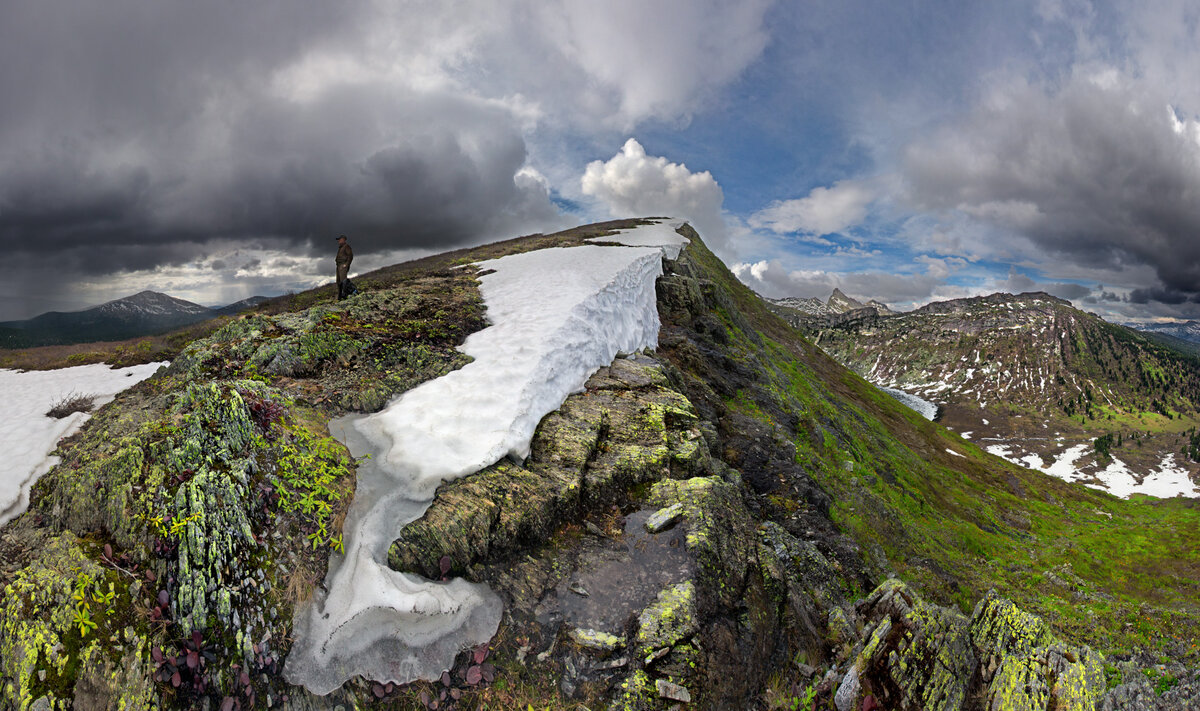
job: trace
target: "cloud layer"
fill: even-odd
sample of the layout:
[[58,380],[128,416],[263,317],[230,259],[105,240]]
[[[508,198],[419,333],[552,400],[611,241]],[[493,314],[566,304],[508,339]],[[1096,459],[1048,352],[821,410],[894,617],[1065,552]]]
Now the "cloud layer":
[[778,234],[799,233],[816,236],[842,232],[861,223],[866,216],[868,206],[875,198],[874,192],[862,182],[846,180],[838,182],[829,188],[817,186],[804,198],[772,202],[769,206],[751,216],[748,222],[751,227],[767,229]]
[[1200,292],[1200,191],[1200,146],[1190,131],[1180,125],[1163,97],[1123,85],[1116,76],[1074,77],[1059,90],[1048,92],[1021,83],[998,93],[962,120],[908,147],[902,166],[911,186],[911,198],[921,210],[955,210],[1025,236],[1054,257],[1091,268],[1117,270],[1140,263],[1152,266],[1165,291],[1188,299]]
[[54,301],[80,281],[115,273],[186,265],[230,241],[296,255],[323,254],[329,234],[353,234],[360,250],[440,248],[565,226],[575,220],[561,215],[530,151],[531,136],[563,136],[625,129],[649,120],[686,123],[693,111],[758,57],[767,41],[763,20],[769,2],[618,2],[601,5],[523,0],[501,3],[463,0],[395,5],[357,0],[330,6],[269,1],[222,6],[119,0],[102,6],[78,2],[70,8],[27,2],[7,9],[0,39],[0,237],[8,248],[4,291],[20,299],[43,288]]

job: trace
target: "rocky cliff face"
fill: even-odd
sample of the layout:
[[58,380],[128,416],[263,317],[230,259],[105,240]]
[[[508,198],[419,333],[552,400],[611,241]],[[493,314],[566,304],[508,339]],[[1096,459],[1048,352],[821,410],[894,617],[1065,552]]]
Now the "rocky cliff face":
[[17,708],[359,708],[675,708],[1004,709],[1178,708],[1197,691],[1194,605],[1200,516],[1188,506],[1117,501],[990,457],[888,399],[804,340],[735,279],[687,226],[688,246],[657,283],[662,328],[657,351],[615,360],[539,424],[526,460],[507,459],[439,488],[431,507],[393,542],[388,563],[398,571],[487,582],[506,604],[501,627],[490,644],[463,651],[442,678],[404,686],[357,678],[325,698],[286,684],[279,669],[289,650],[291,613],[320,583],[325,557],[339,545],[340,516],[353,494],[354,462],[325,429],[333,415],[381,408],[389,397],[462,364],[454,345],[484,322],[469,263],[515,251],[574,245],[619,223],[512,241],[405,265],[361,278],[362,293],[342,303],[305,296],[288,312],[248,315],[185,350],[166,373],[127,392],[62,448],[63,463],[37,485],[30,510],[1,533],[0,667],[5,705]]

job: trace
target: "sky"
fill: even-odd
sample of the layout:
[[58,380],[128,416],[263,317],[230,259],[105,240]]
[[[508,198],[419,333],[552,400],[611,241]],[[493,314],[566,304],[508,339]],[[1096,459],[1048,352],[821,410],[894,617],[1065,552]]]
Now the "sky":
[[210,306],[303,289],[332,280],[336,234],[349,234],[359,272],[431,253],[615,217],[661,214],[686,218],[740,278],[765,296],[827,297],[833,288],[907,310],[936,299],[1043,289],[1114,321],[1200,318],[1200,7],[1189,1],[1102,2],[1034,0],[1003,3],[717,0],[488,0],[202,3],[120,0],[102,3],[5,2],[0,32],[0,232],[7,256],[0,265],[0,321],[86,307],[149,288]]

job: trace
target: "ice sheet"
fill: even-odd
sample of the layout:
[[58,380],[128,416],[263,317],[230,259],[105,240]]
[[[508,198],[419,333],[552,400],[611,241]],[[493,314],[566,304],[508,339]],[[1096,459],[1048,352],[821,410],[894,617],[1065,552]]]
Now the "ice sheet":
[[433,679],[449,666],[457,650],[486,641],[496,632],[502,610],[499,600],[487,587],[456,580],[444,585],[390,570],[386,565],[387,549],[406,524],[424,514],[440,482],[473,473],[507,456],[527,457],[532,433],[543,416],[557,409],[569,394],[581,390],[589,375],[621,354],[656,345],[659,325],[654,288],[664,253],[677,254],[682,243],[673,230],[654,224],[615,237],[642,245],[638,247],[586,246],[540,250],[480,263],[482,293],[490,326],[468,337],[461,350],[475,359],[465,367],[407,392],[374,415],[344,418],[330,427],[343,430],[353,455],[372,454],[359,472],[355,501],[344,527],[345,556],[332,559],[324,589],[308,608],[296,611],[296,641],[284,671],[288,679],[318,694],[327,694],[353,676],[403,683],[420,678]]
[[115,370],[103,363],[45,371],[28,371],[0,370],[0,451],[4,452],[5,461],[0,473],[0,525],[7,523],[25,510],[28,504],[29,487],[57,463],[58,458],[49,456],[60,439],[76,431],[91,416],[86,413],[75,413],[61,419],[47,417],[46,412],[69,395],[93,395],[95,408],[111,401],[117,393],[152,375],[163,363],[153,363]]

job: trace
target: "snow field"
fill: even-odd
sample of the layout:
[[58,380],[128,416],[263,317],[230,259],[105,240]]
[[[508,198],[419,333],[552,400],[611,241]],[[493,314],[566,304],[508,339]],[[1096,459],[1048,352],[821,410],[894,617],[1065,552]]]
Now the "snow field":
[[402,394],[378,414],[348,417],[330,426],[342,430],[353,455],[372,455],[359,469],[355,500],[344,527],[345,556],[332,559],[324,589],[307,609],[296,611],[295,644],[286,665],[286,678],[318,694],[328,694],[354,675],[401,683],[437,676],[452,663],[456,651],[491,639],[503,613],[499,599],[485,586],[458,580],[440,584],[387,568],[387,550],[406,524],[424,514],[439,483],[475,472],[507,456],[527,457],[533,432],[543,416],[557,409],[570,393],[581,391],[589,376],[621,354],[656,346],[659,327],[655,290],[663,256],[675,257],[687,242],[668,225],[657,224],[599,239],[636,246],[586,246],[540,250],[479,263],[480,270],[495,270],[479,279],[490,326],[468,337],[460,349],[475,359],[463,368]]
[[688,240],[675,231],[687,222],[683,220],[670,220],[650,225],[646,225],[630,230],[624,231],[612,236],[590,238],[584,241],[591,242],[607,242],[636,247],[653,247],[660,248],[667,259],[672,260],[676,259]]
[[1103,489],[1122,498],[1127,498],[1136,493],[1162,498],[1170,498],[1175,496],[1200,497],[1200,488],[1191,481],[1187,469],[1175,465],[1175,454],[1168,454],[1160,463],[1158,470],[1150,473],[1139,483],[1123,462],[1115,458],[1106,468],[1095,475],[1102,485],[1087,484],[1094,488]]
[[1020,457],[1013,453],[1007,444],[987,445],[986,451],[1013,463],[1030,468],[1069,482],[1081,483],[1092,488],[1106,491],[1121,498],[1128,498],[1134,494],[1143,494],[1160,498],[1171,498],[1177,496],[1200,497],[1200,488],[1191,481],[1187,469],[1175,464],[1174,454],[1167,454],[1160,463],[1158,468],[1144,476],[1140,482],[1124,462],[1114,456],[1105,468],[1093,474],[1084,473],[1076,464],[1092,447],[1086,442],[1067,448],[1048,467],[1042,455],[1030,453]]
[[147,378],[165,363],[153,363],[115,370],[104,364],[86,365],[47,371],[28,371],[0,370],[0,391],[4,396],[0,401],[0,450],[5,453],[6,462],[0,473],[0,526],[24,512],[28,504],[29,487],[60,461],[50,455],[60,439],[77,431],[90,416],[86,413],[74,413],[62,419],[47,417],[46,412],[69,395],[93,395],[95,408],[111,401],[119,392]]
[[917,412],[926,419],[932,421],[937,415],[937,405],[910,393],[891,387],[877,386],[881,390],[901,403]]

